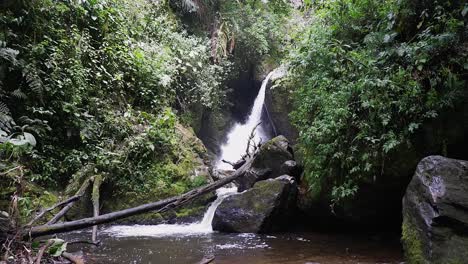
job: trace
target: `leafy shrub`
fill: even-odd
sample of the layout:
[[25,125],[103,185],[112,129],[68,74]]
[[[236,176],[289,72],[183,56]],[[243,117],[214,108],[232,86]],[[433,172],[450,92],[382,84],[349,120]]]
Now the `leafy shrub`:
[[305,173],[313,191],[325,181],[332,183],[331,201],[335,202],[351,197],[357,192],[360,183],[374,181],[382,175],[387,157],[402,147],[410,145],[416,132],[429,120],[437,117],[440,112],[456,104],[465,86],[463,75],[466,71],[465,52],[460,48],[464,40],[464,18],[467,8],[459,3],[415,1],[381,1],[377,0],[355,1],[341,0],[316,3],[309,2],[313,9],[313,22],[297,40],[288,60],[292,68],[289,81],[295,92],[296,109],[291,115],[300,132],[300,148],[304,156]]

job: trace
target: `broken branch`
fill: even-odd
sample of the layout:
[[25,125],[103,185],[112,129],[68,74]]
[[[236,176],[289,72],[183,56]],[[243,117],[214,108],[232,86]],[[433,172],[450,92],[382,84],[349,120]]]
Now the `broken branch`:
[[[47,222],[47,225],[49,225],[57,223],[72,207],[75,204],[76,200],[69,203],[58,212],[52,219]],[[89,178],[85,180],[80,188],[75,195],[75,196],[80,195],[78,196],[82,196],[88,187],[90,183],[90,178]]]
[[80,195],[76,195],[69,198],[50,207],[44,210],[43,210],[38,214],[37,214],[35,218],[30,221],[27,225],[28,226],[32,226],[33,223],[37,221],[45,215],[45,214],[50,212],[55,209],[76,201],[82,196]]

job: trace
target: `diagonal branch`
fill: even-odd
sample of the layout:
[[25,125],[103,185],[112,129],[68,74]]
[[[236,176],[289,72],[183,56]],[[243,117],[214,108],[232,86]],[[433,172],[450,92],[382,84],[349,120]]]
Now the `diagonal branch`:
[[28,226],[32,226],[34,222],[38,221],[41,218],[47,213],[48,213],[55,209],[76,201],[81,198],[82,195],[76,195],[69,198],[50,207],[44,210],[37,214],[35,218],[30,221],[27,225]]
[[[63,207],[61,211],[55,215],[52,219],[47,222],[48,225],[57,223],[72,207],[75,204],[76,200],[69,203],[64,207]],[[75,196],[77,195],[81,196],[84,194],[90,183],[91,178],[89,178],[85,180],[80,188],[77,192]]]

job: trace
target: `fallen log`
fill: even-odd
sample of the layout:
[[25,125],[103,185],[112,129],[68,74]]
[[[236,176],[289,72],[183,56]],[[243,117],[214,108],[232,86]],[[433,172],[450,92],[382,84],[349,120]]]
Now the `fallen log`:
[[152,211],[159,212],[163,212],[187,203],[200,196],[215,190],[227,184],[244,175],[246,171],[253,159],[249,159],[245,164],[230,176],[222,179],[215,182],[198,188],[181,195],[163,200],[123,210],[82,219],[68,222],[52,224],[47,224],[33,227],[24,234],[25,237],[36,237],[53,234],[66,232],[74,230],[86,228],[97,225],[112,222],[124,218],[139,214],[146,213]]

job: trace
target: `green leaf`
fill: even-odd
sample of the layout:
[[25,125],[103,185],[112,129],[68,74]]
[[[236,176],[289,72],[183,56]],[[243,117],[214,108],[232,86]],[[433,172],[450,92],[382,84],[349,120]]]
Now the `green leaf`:
[[38,249],[40,245],[40,242],[39,241],[35,241],[31,243],[31,248],[34,249]]
[[53,242],[51,246],[49,248],[48,252],[51,256],[56,257],[60,256],[62,253],[66,251],[67,246],[67,242],[61,239],[57,239],[57,238],[55,239],[51,239]]

